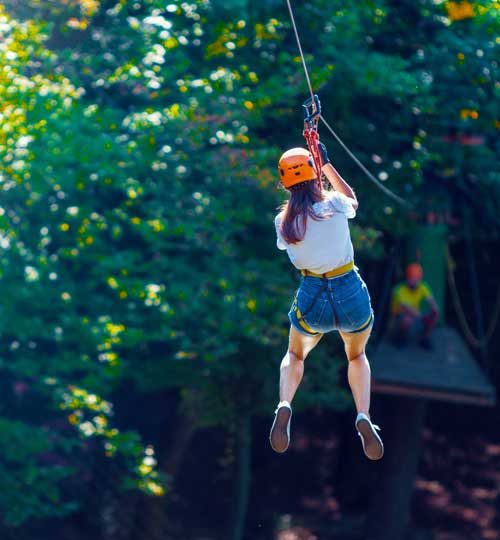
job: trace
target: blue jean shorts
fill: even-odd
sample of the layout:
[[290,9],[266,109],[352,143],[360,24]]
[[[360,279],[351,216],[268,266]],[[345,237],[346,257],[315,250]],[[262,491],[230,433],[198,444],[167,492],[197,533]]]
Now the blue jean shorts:
[[306,335],[312,336],[337,330],[345,332],[360,332],[367,329],[373,324],[374,316],[369,293],[366,285],[355,267],[354,269],[340,276],[327,279],[309,276],[301,276],[301,280],[288,315],[290,321],[296,330]]

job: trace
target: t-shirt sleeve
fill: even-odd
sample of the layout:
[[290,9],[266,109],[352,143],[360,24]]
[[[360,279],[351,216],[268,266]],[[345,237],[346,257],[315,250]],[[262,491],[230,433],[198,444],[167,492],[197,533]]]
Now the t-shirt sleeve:
[[328,196],[331,205],[334,210],[335,211],[343,213],[348,219],[353,219],[356,215],[356,211],[353,205],[354,201],[352,198],[348,197],[344,194],[337,191],[332,191]]
[[424,282],[421,282],[420,288],[421,286],[421,291],[422,299],[428,299],[433,298],[433,297],[432,293],[428,284]]
[[279,228],[280,228],[281,217],[279,214],[275,219],[274,224],[275,222],[275,226],[277,238],[277,248],[280,250],[286,250],[286,245],[284,240],[282,239]]

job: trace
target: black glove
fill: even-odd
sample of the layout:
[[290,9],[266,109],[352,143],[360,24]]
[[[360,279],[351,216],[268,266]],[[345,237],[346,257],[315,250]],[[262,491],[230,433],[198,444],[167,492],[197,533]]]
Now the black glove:
[[328,163],[330,163],[330,160],[329,160],[326,146],[321,142],[318,142],[318,147],[322,163],[322,166]]

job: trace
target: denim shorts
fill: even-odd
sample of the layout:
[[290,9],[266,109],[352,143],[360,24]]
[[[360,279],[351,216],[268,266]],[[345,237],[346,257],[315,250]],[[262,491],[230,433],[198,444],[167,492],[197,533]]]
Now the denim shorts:
[[309,336],[339,330],[345,332],[360,332],[370,327],[374,320],[374,313],[371,305],[369,292],[366,285],[355,267],[354,269],[340,276],[327,279],[309,276],[301,276],[301,280],[291,307],[288,316],[291,323],[297,331]]

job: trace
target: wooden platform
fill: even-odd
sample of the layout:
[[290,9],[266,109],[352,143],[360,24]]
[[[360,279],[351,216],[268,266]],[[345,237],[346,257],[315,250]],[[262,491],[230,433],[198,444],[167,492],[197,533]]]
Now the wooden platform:
[[450,402],[466,403],[487,406],[493,406],[496,400],[495,389],[472,356],[460,335],[450,327],[437,328],[433,336],[434,349],[430,352],[412,344],[399,350],[388,342],[382,341],[379,345],[369,356],[372,372],[372,390],[379,393],[419,397]]

